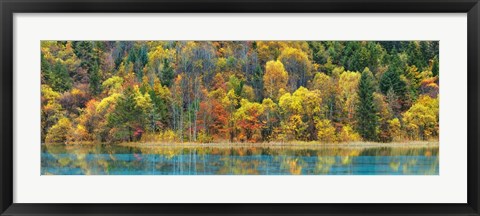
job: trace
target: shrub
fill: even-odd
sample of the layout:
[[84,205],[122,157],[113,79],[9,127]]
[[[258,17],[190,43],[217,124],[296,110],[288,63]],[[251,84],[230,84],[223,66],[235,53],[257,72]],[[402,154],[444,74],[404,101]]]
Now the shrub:
[[46,136],[45,142],[49,144],[57,144],[61,143],[65,144],[67,140],[67,135],[72,126],[70,120],[64,117],[60,119],[59,120],[55,125],[51,127]]
[[338,136],[339,141],[344,142],[360,141],[361,140],[361,136],[356,132],[353,130],[351,126],[347,125],[343,126]]
[[176,133],[172,130],[166,130],[161,133],[161,140],[164,141],[169,142],[173,142],[178,139],[178,137]]
[[172,142],[176,141],[178,137],[174,131],[172,130],[167,130],[156,133],[144,133],[141,137],[140,141],[143,142]]
[[335,128],[332,125],[330,120],[323,119],[325,120],[317,120],[316,125],[315,125],[318,132],[317,131],[318,140],[329,143],[336,142]]
[[398,118],[394,118],[394,119],[388,121],[389,127],[389,129],[390,133],[394,140],[396,140],[400,137],[401,133],[401,126],[400,122]]
[[198,142],[203,143],[209,143],[213,142],[213,138],[212,136],[208,134],[203,132],[199,132],[198,137]]

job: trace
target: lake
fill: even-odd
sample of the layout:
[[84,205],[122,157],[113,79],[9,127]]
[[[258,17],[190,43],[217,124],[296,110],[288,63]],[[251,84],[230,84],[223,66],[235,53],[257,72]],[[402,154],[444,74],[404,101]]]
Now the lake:
[[249,146],[161,146],[131,147],[99,144],[86,146],[76,145],[42,145],[41,156],[41,175],[48,175],[439,175],[439,146],[409,147],[343,147],[321,146],[312,147],[306,146],[265,146],[261,147]]

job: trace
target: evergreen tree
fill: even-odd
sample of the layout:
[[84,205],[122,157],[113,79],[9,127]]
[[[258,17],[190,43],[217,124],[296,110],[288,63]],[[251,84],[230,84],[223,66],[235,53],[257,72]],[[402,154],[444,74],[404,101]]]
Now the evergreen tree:
[[108,124],[112,129],[113,133],[110,134],[114,140],[133,141],[134,131],[139,124],[138,121],[139,116],[141,116],[141,112],[136,106],[135,96],[133,91],[131,88],[127,88],[125,91],[123,96],[118,100],[114,111],[108,117]]
[[136,46],[130,50],[127,61],[133,63],[133,67],[134,71],[137,76],[138,81],[141,81],[144,74],[143,73],[143,69],[148,62],[148,51],[148,50],[146,46],[144,45],[140,46]]
[[264,99],[263,90],[264,89],[263,80],[264,73],[260,65],[256,65],[254,72],[253,78],[252,85],[254,89],[257,101],[261,101]]
[[380,90],[385,96],[391,90],[396,94],[394,95],[398,96],[401,107],[401,110],[405,110],[410,104],[409,105],[409,100],[406,83],[400,78],[400,71],[389,70],[383,74],[380,80]]
[[173,81],[174,75],[174,70],[170,63],[170,62],[166,57],[163,61],[163,66],[161,74],[161,84],[164,86],[170,87]]
[[97,44],[99,47],[101,44],[100,42],[82,41],[74,41],[72,43],[74,50],[75,55],[81,60],[80,66],[87,70],[89,75],[89,87],[92,94],[95,95],[99,94],[101,91],[101,77],[99,69],[100,53],[100,49],[96,48]]
[[357,116],[357,125],[359,134],[366,140],[371,141],[377,141],[377,136],[378,120],[377,111],[374,102],[374,98],[373,94],[375,90],[374,86],[374,82],[372,73],[366,68],[362,73],[359,84],[358,89],[359,102],[357,108],[356,112]]
[[59,62],[55,62],[57,63],[54,63],[53,68],[46,67],[45,75],[45,79],[46,83],[47,84],[51,86],[53,90],[60,92],[62,92],[70,90],[72,86],[72,80],[68,72],[67,67]]
[[439,61],[438,56],[436,56],[431,60],[432,62],[432,67],[431,65],[432,69],[431,68],[433,75],[434,76],[438,76],[439,74]]
[[101,88],[101,80],[100,73],[99,69],[98,62],[95,62],[92,66],[92,67],[89,71],[89,77],[90,75],[89,84],[90,90],[94,96],[98,94],[101,93],[102,89]]

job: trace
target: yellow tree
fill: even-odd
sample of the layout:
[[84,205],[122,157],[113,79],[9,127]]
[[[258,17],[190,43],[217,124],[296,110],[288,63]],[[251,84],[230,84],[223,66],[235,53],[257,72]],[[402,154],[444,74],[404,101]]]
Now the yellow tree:
[[151,51],[148,54],[148,62],[145,67],[148,71],[147,75],[158,77],[163,85],[171,86],[174,78],[174,71],[171,64],[176,58],[176,50],[172,49],[163,49],[163,46],[161,44],[157,44],[149,50]]
[[257,133],[263,126],[263,122],[260,121],[260,116],[263,114],[264,108],[261,103],[251,102],[245,99],[242,99],[240,108],[235,111],[234,117],[236,120],[239,127],[243,129],[247,141],[252,141],[253,135]]
[[317,137],[319,138],[317,139],[323,142],[330,143],[336,142],[337,138],[335,133],[335,129],[332,125],[330,120],[324,119],[320,119],[316,121]]
[[261,117],[262,121],[264,124],[261,133],[263,142],[264,141],[268,141],[272,139],[275,131],[275,126],[278,125],[278,119],[277,114],[278,106],[272,99],[268,98],[264,99],[263,98],[262,104],[264,111],[263,115]]
[[256,43],[259,60],[263,63],[268,62],[266,61],[276,60],[280,54],[284,44],[282,42],[276,41],[258,41]]
[[280,60],[285,67],[285,68],[289,73],[289,79],[288,84],[290,89],[294,90],[301,86],[306,87],[307,81],[311,76],[312,65],[306,53],[298,49],[293,48],[289,47],[286,47],[278,58],[279,62]]
[[111,95],[115,93],[119,93],[122,91],[122,87],[124,80],[124,79],[118,76],[112,76],[103,82],[102,85],[103,91],[107,93],[109,95]]
[[284,132],[281,137],[285,137],[286,140],[296,139],[297,140],[306,140],[305,134],[308,127],[308,125],[302,120],[302,116],[297,114],[295,114],[290,116],[280,124]]
[[438,98],[432,98],[426,95],[421,95],[415,104],[408,110],[403,114],[403,120],[406,127],[407,131],[411,138],[416,139],[421,139],[426,140],[433,137],[438,136],[439,124],[439,102]]
[[101,122],[102,118],[106,113],[97,113],[97,109],[99,102],[94,99],[92,99],[86,103],[84,108],[81,110],[81,114],[75,121],[77,125],[72,136],[72,141],[92,141],[98,137],[101,142],[101,133],[100,128],[104,127],[107,122]]
[[226,129],[228,131],[229,137],[230,142],[233,142],[237,134],[237,130],[238,130],[236,123],[234,112],[235,112],[236,108],[239,104],[238,102],[240,97],[235,94],[234,89],[230,89],[221,101],[222,106],[223,106],[227,113],[228,117],[227,120],[228,118]]
[[63,107],[57,102],[61,95],[57,92],[53,90],[50,86],[46,85],[41,85],[41,103],[42,107],[41,111],[41,127],[42,125],[41,137],[42,141],[45,141],[45,138],[50,128],[57,123],[58,120],[63,117]]
[[264,82],[264,87],[266,92],[266,96],[275,100],[279,97],[278,93],[280,89],[286,89],[287,84],[288,80],[288,74],[283,65],[280,61],[269,61],[266,65],[266,71],[263,78]]
[[391,134],[392,138],[394,141],[399,139],[401,134],[401,124],[399,119],[398,118],[394,118],[394,119],[388,121],[390,134]]
[[319,95],[322,100],[322,113],[324,114],[325,118],[332,119],[333,117],[335,107],[336,89],[336,82],[338,81],[329,76],[324,73],[319,72],[317,73],[316,73],[314,78],[310,83],[310,89],[315,90],[319,90]]
[[358,86],[360,80],[361,74],[356,72],[347,71],[340,74],[340,77],[338,82],[339,100],[340,104],[338,106],[343,108],[342,116],[346,118],[347,122],[352,123],[354,117],[356,106],[358,102],[358,96],[357,92]]
[[257,51],[259,56],[259,58],[263,63],[270,60],[274,60],[278,58],[282,51],[287,48],[294,48],[300,50],[304,52],[308,52],[310,49],[308,43],[305,41],[257,41],[256,44]]
[[72,127],[71,121],[67,118],[64,117],[60,119],[59,120],[55,125],[51,127],[46,136],[45,141],[46,143],[53,144],[61,144],[59,143],[65,144],[67,141],[68,136],[69,132]]
[[373,92],[374,102],[377,111],[379,127],[378,136],[379,141],[384,142],[388,142],[392,141],[393,137],[389,128],[389,121],[393,116],[386,101],[386,96],[380,93],[375,92],[374,94]]
[[360,134],[359,134],[353,130],[353,128],[349,125],[344,125],[338,135],[338,141],[343,142],[348,142],[357,141],[361,140],[361,138]]
[[[279,100],[279,105],[282,115],[283,125],[289,126],[291,131],[295,131],[295,138],[300,139],[307,140],[311,140],[315,138],[315,124],[314,119],[319,119],[321,111],[321,104],[322,100],[320,94],[318,90],[309,91],[309,90],[303,87],[299,87],[293,94],[287,93],[281,96]],[[300,125],[302,129],[300,134],[299,131],[300,128],[291,128],[296,125]]]

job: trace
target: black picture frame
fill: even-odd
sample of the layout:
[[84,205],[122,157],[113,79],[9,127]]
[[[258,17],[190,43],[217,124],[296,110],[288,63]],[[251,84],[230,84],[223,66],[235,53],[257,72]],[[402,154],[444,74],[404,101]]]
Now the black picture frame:
[[[1,68],[0,121],[0,212],[4,215],[213,215],[361,215],[369,215],[373,214],[388,215],[480,215],[479,188],[479,121],[480,79],[479,60],[479,36],[480,5],[478,0],[312,0],[164,0],[70,0],[0,0],[1,14],[1,53],[0,64]],[[13,13],[85,13],[184,13],[189,12],[200,13],[207,12],[216,13],[221,12],[233,13],[260,12],[273,13],[277,12],[314,13],[365,13],[468,13],[468,156],[468,202],[464,204],[275,204],[84,204],[27,204],[13,203],[13,127],[14,123],[13,118],[13,51]]]

